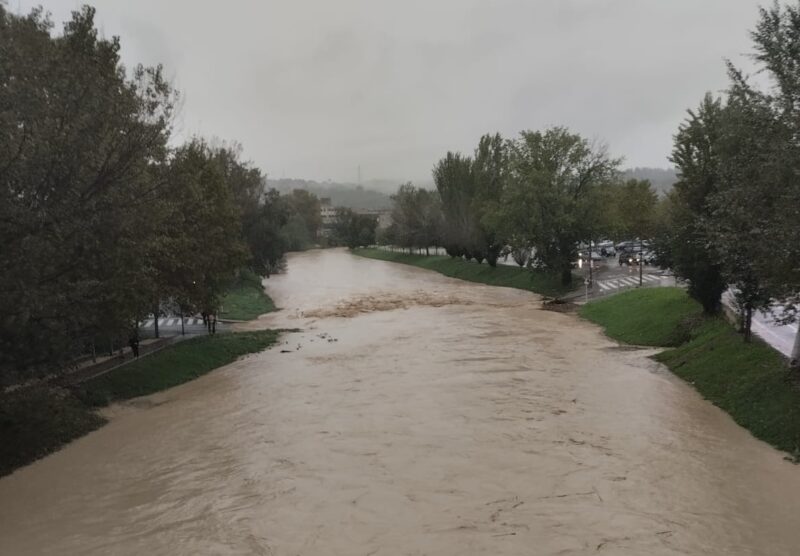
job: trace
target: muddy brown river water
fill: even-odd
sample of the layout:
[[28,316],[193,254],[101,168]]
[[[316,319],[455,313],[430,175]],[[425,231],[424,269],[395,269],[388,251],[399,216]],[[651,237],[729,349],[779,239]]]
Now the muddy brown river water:
[[537,297],[521,291],[464,283],[411,267],[358,258],[341,251],[316,251],[291,256],[287,273],[268,280],[268,289],[282,310],[248,326],[298,327],[304,331],[286,335],[282,346],[246,358],[181,387],[113,408],[109,425],[0,481],[0,555],[155,555],[569,555],[576,554],[657,555],[800,555],[800,468],[785,461],[782,454],[760,442],[641,351],[622,350],[595,327],[573,316],[542,311]]

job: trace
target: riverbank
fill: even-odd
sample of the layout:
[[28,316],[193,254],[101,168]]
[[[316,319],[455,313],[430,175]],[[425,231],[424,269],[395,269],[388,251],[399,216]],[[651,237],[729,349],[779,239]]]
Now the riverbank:
[[560,275],[542,271],[522,269],[517,267],[500,265],[494,268],[486,264],[478,264],[474,262],[447,256],[438,256],[414,255],[371,248],[352,249],[352,254],[375,259],[411,265],[437,272],[446,276],[463,280],[490,285],[515,288],[529,291],[549,297],[558,297],[570,292],[574,289],[574,284],[566,285],[561,284]]
[[275,329],[191,338],[73,387],[62,387],[43,385],[22,389],[0,396],[0,467],[1,476],[59,449],[66,444],[102,426],[106,421],[95,409],[109,404],[164,390],[192,380],[247,354],[262,351],[275,344],[280,332]]
[[272,299],[265,293],[261,277],[249,271],[245,271],[234,285],[228,289],[221,301],[222,309],[220,317],[227,320],[252,320],[263,314],[275,311],[276,307]]
[[581,316],[600,325],[611,338],[634,345],[670,347],[653,357],[664,364],[675,374],[693,385],[701,395],[731,415],[735,421],[757,437],[790,454],[796,461],[800,456],[800,388],[788,371],[783,356],[757,338],[747,345],[728,321],[721,317],[705,318],[699,305],[678,288],[653,288],[634,290],[589,303],[580,309]]

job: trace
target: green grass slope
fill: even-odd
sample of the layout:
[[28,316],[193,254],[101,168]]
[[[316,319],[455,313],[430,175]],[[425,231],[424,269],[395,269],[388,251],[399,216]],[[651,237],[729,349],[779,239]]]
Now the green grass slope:
[[265,293],[260,276],[248,271],[244,271],[236,283],[227,290],[221,301],[222,310],[220,314],[220,318],[235,320],[252,320],[263,314],[271,312],[276,310],[273,300]]
[[730,414],[737,423],[751,431],[753,435],[798,458],[800,454],[800,390],[796,377],[790,375],[783,356],[757,338],[746,344],[730,323],[721,317],[703,317],[699,304],[689,298],[684,290],[676,288],[649,288],[626,292],[587,304],[580,309],[582,316],[602,326],[610,337],[630,344],[673,347],[656,355],[655,359],[666,365],[671,371],[691,384],[707,399]]
[[149,356],[82,383],[79,391],[80,397],[90,405],[105,405],[112,401],[123,400],[158,392],[192,380],[217,368],[232,362],[244,355],[264,350],[276,342],[279,332],[274,330],[259,331],[201,336],[177,343]]
[[235,333],[199,337],[184,341],[71,388],[55,387],[48,385],[33,386],[0,395],[0,472],[0,476],[10,473],[15,469],[55,451],[72,440],[88,433],[103,425],[107,421],[95,412],[95,408],[116,401],[123,400],[164,390],[191,380],[229,363],[246,354],[262,351],[277,341],[279,331],[266,330],[253,332]]
[[536,270],[532,271],[516,267],[501,265],[493,268],[486,264],[478,264],[473,261],[467,261],[446,256],[436,256],[414,255],[377,249],[354,249],[353,253],[360,256],[381,260],[411,265],[437,272],[446,276],[468,281],[490,285],[515,288],[534,292],[546,296],[557,297],[572,291],[573,285],[562,285],[558,274]]

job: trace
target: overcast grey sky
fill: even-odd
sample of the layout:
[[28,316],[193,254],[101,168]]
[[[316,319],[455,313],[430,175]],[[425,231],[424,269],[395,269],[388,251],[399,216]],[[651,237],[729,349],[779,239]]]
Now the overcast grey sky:
[[[227,0],[95,0],[98,24],[107,36],[120,35],[125,63],[163,64],[185,98],[177,128],[183,136],[197,134],[242,142],[245,154],[271,176],[355,181],[359,164],[364,177],[429,182],[431,166],[448,150],[471,152],[482,133],[497,131],[508,137],[521,130],[563,124],[585,135],[607,141],[613,154],[625,157],[627,166],[667,166],[672,135],[688,108],[696,105],[706,91],[720,91],[726,84],[724,57],[744,65],[759,2],[754,0]],[[10,7],[25,11],[39,3],[52,13],[57,28],[83,0],[9,0]]]

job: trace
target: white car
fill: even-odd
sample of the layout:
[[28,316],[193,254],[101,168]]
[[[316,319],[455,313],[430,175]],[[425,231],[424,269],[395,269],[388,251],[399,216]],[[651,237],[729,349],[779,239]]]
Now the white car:
[[597,250],[602,254],[605,253],[605,255],[610,257],[616,255],[616,250],[612,241],[604,241],[600,242],[596,245]]

